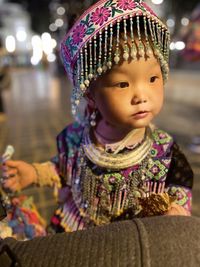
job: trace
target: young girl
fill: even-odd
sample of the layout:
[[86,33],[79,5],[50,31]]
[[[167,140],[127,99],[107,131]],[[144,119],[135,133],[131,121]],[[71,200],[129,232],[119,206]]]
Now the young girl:
[[119,219],[157,215],[190,215],[191,209],[191,193],[193,174],[188,162],[171,136],[165,132],[154,127],[151,123],[152,119],[159,114],[163,104],[164,84],[168,77],[169,33],[166,27],[149,7],[142,1],[138,2],[131,0],[101,0],[91,7],[80,17],[64,39],[61,46],[61,54],[66,71],[74,86],[72,98],[72,113],[76,113],[82,95],[87,101],[87,107],[83,118],[66,127],[57,137],[58,155],[51,162],[30,164],[20,161],[6,161],[5,176],[10,177],[4,182],[4,187],[14,191],[22,189],[31,184],[53,186],[59,189],[59,207],[51,220],[51,224],[55,231],[73,231],[86,228],[92,225],[102,225]]

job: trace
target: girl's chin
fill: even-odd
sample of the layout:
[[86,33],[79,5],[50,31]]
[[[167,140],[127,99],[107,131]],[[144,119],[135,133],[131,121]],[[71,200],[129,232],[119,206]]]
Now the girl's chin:
[[142,119],[140,120],[132,121],[130,126],[133,128],[144,128],[148,126],[149,126],[149,125],[151,122],[151,120]]
[[153,116],[146,116],[139,118],[135,119],[133,116],[133,119],[131,121],[131,125],[136,128],[140,128],[147,127],[151,122],[153,118],[151,117]]
[[151,119],[146,117],[147,118],[142,118],[138,120],[136,120],[132,118],[131,120],[122,122],[109,122],[105,120],[103,124],[102,123],[103,121],[100,122],[101,128],[105,129],[105,127],[111,130],[113,130],[121,132],[128,132],[134,129],[137,129],[142,128],[140,129],[147,127],[151,123]]

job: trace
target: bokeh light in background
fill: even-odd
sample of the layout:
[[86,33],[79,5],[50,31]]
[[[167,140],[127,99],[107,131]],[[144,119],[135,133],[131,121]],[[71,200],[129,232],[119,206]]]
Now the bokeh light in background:
[[39,62],[42,60],[43,52],[42,45],[42,41],[40,37],[41,36],[36,35],[32,37],[32,44],[33,54],[31,58],[31,63],[32,65],[36,65],[40,63]]
[[57,8],[57,14],[62,16],[63,15],[64,15],[66,10],[65,9],[65,8],[61,6]]
[[189,24],[189,19],[185,17],[184,16],[181,20],[181,24],[184,26],[188,26]]
[[167,19],[166,23],[169,28],[171,28],[175,26],[175,20],[172,18],[168,18],[170,19]]
[[16,34],[16,37],[19,42],[23,42],[26,41],[27,35],[27,34],[24,28],[19,28]]
[[11,53],[15,51],[16,46],[16,42],[14,36],[10,35],[9,34],[6,38],[5,43],[6,48],[9,53]]
[[55,25],[58,27],[62,27],[64,23],[64,21],[62,19],[58,18],[57,20],[56,18]]
[[152,0],[152,3],[158,5],[162,4],[164,1],[165,0]]

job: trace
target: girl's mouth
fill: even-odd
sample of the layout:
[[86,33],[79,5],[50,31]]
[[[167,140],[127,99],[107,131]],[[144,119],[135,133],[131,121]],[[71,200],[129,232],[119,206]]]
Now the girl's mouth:
[[135,117],[133,118],[137,120],[142,119],[148,116],[149,112],[150,111],[142,111],[138,112],[132,115],[132,117]]

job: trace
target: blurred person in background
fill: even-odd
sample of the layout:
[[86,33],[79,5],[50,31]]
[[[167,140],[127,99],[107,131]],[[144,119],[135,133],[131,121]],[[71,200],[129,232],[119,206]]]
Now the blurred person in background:
[[[189,26],[183,38],[186,44],[186,47],[183,51],[183,56],[187,61],[192,62],[196,62],[196,63],[200,62],[200,5],[199,3],[192,13]],[[200,154],[200,135],[198,136],[194,136],[191,143],[189,147],[192,152]]]
[[186,47],[183,51],[183,55],[186,60],[191,62],[200,61],[200,4],[198,4],[198,5],[192,13],[190,21],[190,23],[186,32],[184,35],[183,40],[184,40],[186,44]]

